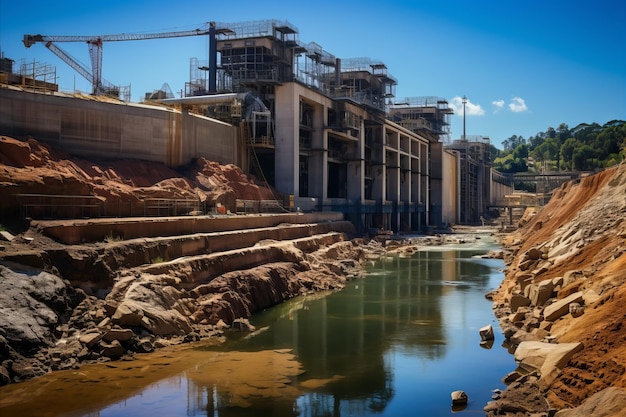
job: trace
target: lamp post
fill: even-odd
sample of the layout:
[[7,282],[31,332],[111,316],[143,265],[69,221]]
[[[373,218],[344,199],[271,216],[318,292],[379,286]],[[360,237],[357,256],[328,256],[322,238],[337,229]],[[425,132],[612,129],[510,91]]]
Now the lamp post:
[[462,140],[466,140],[466,126],[465,111],[467,100],[466,96],[464,95],[462,99],[463,111],[463,131]]

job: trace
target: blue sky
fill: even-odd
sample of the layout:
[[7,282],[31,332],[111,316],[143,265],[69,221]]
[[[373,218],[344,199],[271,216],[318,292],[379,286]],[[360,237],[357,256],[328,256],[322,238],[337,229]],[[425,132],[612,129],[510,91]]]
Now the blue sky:
[[[300,41],[318,43],[328,52],[340,58],[367,57],[385,62],[390,74],[397,78],[396,101],[402,101],[406,97],[435,96],[446,98],[458,111],[452,118],[452,140],[462,135],[460,97],[467,96],[466,117],[466,135],[487,135],[497,147],[512,135],[530,136],[563,123],[573,127],[582,122],[603,124],[614,119],[626,119],[626,1],[535,0],[515,1],[492,0],[334,1],[214,1],[110,0],[105,2],[30,0],[24,4],[14,0],[0,0],[0,51],[18,64],[22,59],[55,65],[61,90],[91,90],[90,84],[39,43],[26,49],[22,42],[24,34],[63,35],[91,35],[152,32],[194,29],[209,21],[236,22],[269,19],[287,20],[298,28]],[[183,89],[189,78],[189,58],[207,60],[208,43],[205,37],[182,38],[105,43],[103,55],[103,77],[114,84],[131,86],[132,100],[136,101],[167,82],[175,93]],[[90,62],[86,44],[65,44],[59,45],[84,63]]]

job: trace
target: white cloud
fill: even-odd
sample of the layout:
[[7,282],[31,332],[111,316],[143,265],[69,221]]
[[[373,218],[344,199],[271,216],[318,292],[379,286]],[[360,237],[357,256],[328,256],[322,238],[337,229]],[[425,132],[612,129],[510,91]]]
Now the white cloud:
[[[474,104],[467,98],[465,105],[465,116],[481,116],[485,114],[484,110],[482,108],[479,104]],[[455,115],[463,116],[463,108],[462,97],[456,96],[449,102],[450,106],[454,111]]]
[[493,114],[494,112],[494,114],[498,112],[504,107],[505,101],[503,100],[495,100],[491,102],[494,108]]
[[527,111],[528,109],[525,103],[524,99],[523,99],[519,97],[514,97],[508,105],[508,106],[511,111],[516,113],[523,112]]

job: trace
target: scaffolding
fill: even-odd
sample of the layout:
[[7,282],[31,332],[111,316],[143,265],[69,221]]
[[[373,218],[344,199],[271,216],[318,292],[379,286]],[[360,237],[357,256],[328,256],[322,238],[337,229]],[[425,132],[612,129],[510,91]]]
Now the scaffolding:
[[331,81],[335,78],[337,61],[335,56],[324,50],[321,45],[314,42],[306,44],[300,43],[298,48],[294,48],[294,67],[293,71],[295,79],[310,87],[321,91],[325,93],[330,93]]
[[195,57],[190,58],[189,73],[189,81],[185,83],[185,87],[184,96],[187,97],[205,95],[209,93],[208,61],[202,61]]
[[19,75],[21,79],[20,85],[25,88],[45,92],[54,92],[58,91],[58,86],[56,83],[56,67],[51,65],[35,61],[29,62],[31,61],[21,60],[19,67]]
[[296,40],[298,31],[297,27],[285,20],[269,19],[261,20],[241,22],[231,23],[216,22],[216,27],[221,28],[229,28],[229,32],[217,34],[218,40],[229,40],[253,38],[268,37],[273,37],[283,41]]
[[450,126],[450,118],[453,112],[446,99],[434,96],[425,96],[423,97],[416,97],[406,98],[389,106],[388,111],[388,118],[398,124],[416,133],[426,131],[432,133],[437,140],[442,140],[444,144],[449,144]]
[[386,66],[383,62],[366,57],[353,58],[341,59],[337,65],[337,70],[339,74],[333,85],[334,89],[331,96],[338,99],[348,99],[360,104],[372,107],[379,110],[386,111],[387,100],[395,96],[395,88],[397,84],[397,79],[389,74]]

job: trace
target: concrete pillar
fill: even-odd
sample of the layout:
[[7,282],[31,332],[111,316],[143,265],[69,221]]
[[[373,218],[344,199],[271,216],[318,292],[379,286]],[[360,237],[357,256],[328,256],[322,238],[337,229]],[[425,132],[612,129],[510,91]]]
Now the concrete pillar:
[[327,151],[320,151],[328,149],[328,137],[325,128],[327,117],[327,110],[325,106],[321,104],[308,104],[313,106],[313,118],[312,147],[315,151],[310,159],[309,170],[309,196],[323,200],[327,198],[328,170],[327,155]]
[[298,170],[299,164],[299,98],[296,93],[295,88],[295,83],[288,83],[276,87],[275,114],[276,123],[275,132],[275,185],[278,191],[285,194],[299,195],[299,174]]

